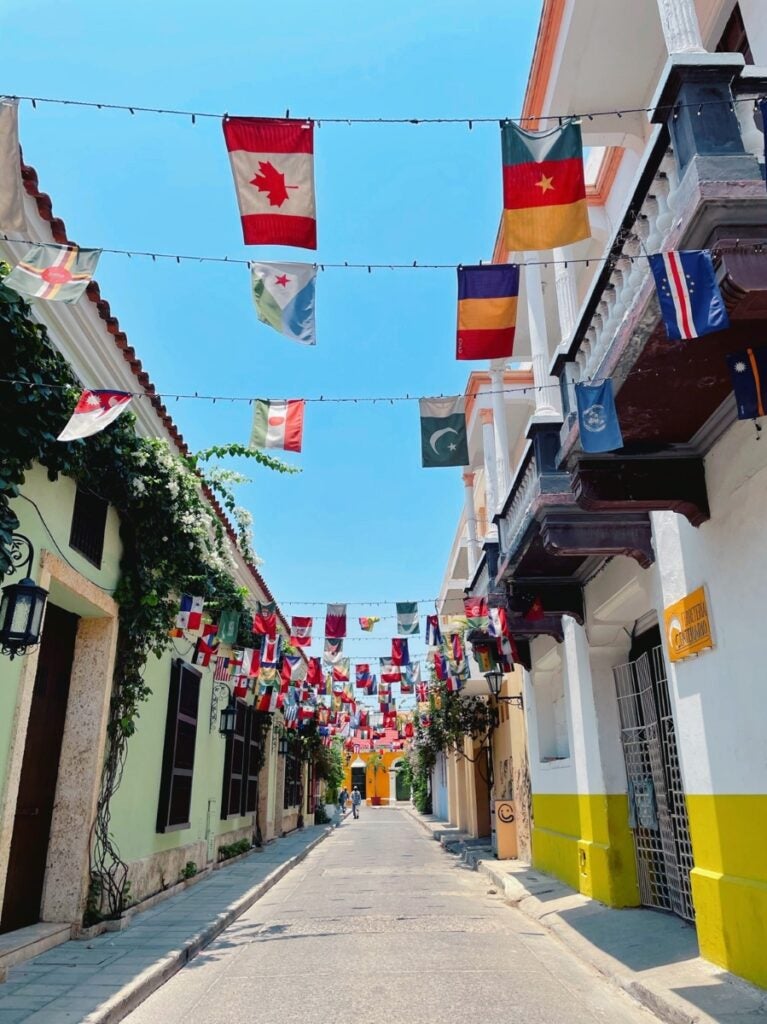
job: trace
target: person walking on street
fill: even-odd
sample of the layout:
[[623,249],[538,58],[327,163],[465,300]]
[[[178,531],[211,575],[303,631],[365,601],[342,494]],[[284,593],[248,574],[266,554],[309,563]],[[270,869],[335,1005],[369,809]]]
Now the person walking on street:
[[362,798],[357,786],[354,786],[351,796],[351,801],[354,820],[359,818],[359,808]]
[[348,792],[345,785],[339,793],[339,805],[341,816],[343,816],[345,809],[345,805],[348,798]]

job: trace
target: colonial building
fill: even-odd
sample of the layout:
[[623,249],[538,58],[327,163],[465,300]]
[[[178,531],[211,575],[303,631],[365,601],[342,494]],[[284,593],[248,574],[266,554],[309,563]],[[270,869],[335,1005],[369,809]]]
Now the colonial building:
[[[40,643],[24,656],[0,659],[0,931],[19,931],[18,948],[32,955],[48,944],[68,938],[72,929],[106,911],[95,850],[100,834],[94,834],[114,687],[113,675],[121,613],[118,589],[123,571],[124,528],[116,509],[68,475],[58,475],[35,463],[9,506],[19,519],[20,554],[32,556],[27,574],[49,593]],[[268,840],[313,819],[315,785],[296,739],[282,737],[281,715],[266,734],[256,724],[252,695],[237,701],[233,728],[227,737],[219,733],[219,717],[231,690],[213,679],[213,662],[207,667],[192,664],[193,639],[168,640],[162,654],[149,654],[141,682],[149,690],[127,744],[127,757],[117,767],[121,779],[112,799],[107,827],[127,871],[127,902],[138,902],[211,865],[241,840],[247,849],[259,835]],[[137,433],[167,442],[170,453],[187,453],[186,445],[95,281],[77,304],[35,302],[32,315],[47,328],[48,341],[83,385],[145,393],[146,398],[134,402]],[[246,604],[273,598],[259,570],[244,557],[234,532],[211,492],[205,492],[211,520],[223,530],[224,555],[232,583],[247,594]],[[23,167],[28,240],[67,243],[65,225],[52,214],[50,198],[40,191],[34,169]],[[13,264],[24,254],[24,244],[1,242],[0,254]],[[3,942],[5,955],[14,943]]]
[[[551,126],[548,116],[578,115],[588,150],[590,239],[551,253],[508,253],[499,231],[495,261],[541,260],[525,267],[517,338],[532,359],[536,403],[525,429],[509,433],[507,483],[497,459],[497,436],[481,461],[496,467],[495,500],[484,501],[498,529],[497,561],[491,574],[467,584],[472,594],[502,590],[522,662],[533,814],[532,862],[580,891],[613,906],[646,905],[677,914],[696,928],[702,956],[759,984],[767,985],[767,859],[767,768],[759,622],[767,559],[762,512],[767,496],[767,450],[754,423],[739,420],[725,356],[762,343],[767,315],[764,136],[755,101],[767,92],[767,22],[758,0],[613,0],[545,0],[522,114],[531,128]],[[685,249],[710,249],[729,317],[729,328],[681,343],[667,339],[646,254]],[[611,378],[624,446],[597,457],[583,452],[575,410],[574,384]]]

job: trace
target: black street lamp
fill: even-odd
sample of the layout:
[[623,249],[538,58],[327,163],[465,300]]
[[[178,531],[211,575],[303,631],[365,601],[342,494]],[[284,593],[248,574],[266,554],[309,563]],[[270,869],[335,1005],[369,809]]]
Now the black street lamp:
[[236,730],[237,709],[236,702],[232,693],[230,692],[228,704],[220,711],[219,732],[221,735],[226,736],[234,734]]
[[29,575],[34,559],[34,548],[28,538],[20,534],[14,534],[10,553],[11,565],[7,575],[11,575],[23,565],[28,575],[18,583],[3,587],[0,602],[0,651],[12,659],[17,655],[22,656],[39,643],[42,623],[48,591],[37,585]]
[[504,672],[497,668],[485,673],[485,678],[488,685],[489,692],[496,702],[502,702],[512,704],[520,708],[523,708],[523,699],[522,695],[501,696],[500,693],[503,685],[504,677]]

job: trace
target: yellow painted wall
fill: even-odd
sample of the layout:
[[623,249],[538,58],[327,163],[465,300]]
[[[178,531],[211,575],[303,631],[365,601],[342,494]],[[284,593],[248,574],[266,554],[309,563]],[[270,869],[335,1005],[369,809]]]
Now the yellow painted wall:
[[702,956],[727,969],[767,988],[767,828],[767,795],[686,795],[695,864],[691,877],[698,936]]
[[404,755],[403,751],[382,751],[383,763],[376,773],[367,765],[372,752],[367,750],[359,753],[345,754],[345,769],[344,784],[350,794],[352,789],[351,776],[351,766],[358,758],[366,763],[366,801],[369,805],[374,795],[380,797],[382,803],[388,803],[391,795],[392,802],[396,794],[390,794],[390,781],[389,770],[394,763],[403,759]]
[[639,896],[633,840],[628,824],[628,804],[626,795],[533,794],[533,865],[553,875],[583,894],[615,907],[639,905]]

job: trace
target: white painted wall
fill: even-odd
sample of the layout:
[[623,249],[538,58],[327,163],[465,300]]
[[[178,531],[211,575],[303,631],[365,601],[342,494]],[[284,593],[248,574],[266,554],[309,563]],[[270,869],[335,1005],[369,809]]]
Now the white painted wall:
[[706,475],[712,519],[697,530],[674,514],[653,514],[654,540],[658,557],[663,603],[667,605],[702,585],[706,585],[716,648],[670,667],[670,683],[679,733],[681,759],[686,789],[690,794],[767,794],[767,672],[764,643],[767,606],[767,440],[758,440],[752,422],[737,422],[706,457]]
[[767,65],[767,10],[764,0],[739,0],[740,8],[747,34],[752,49],[755,65]]

